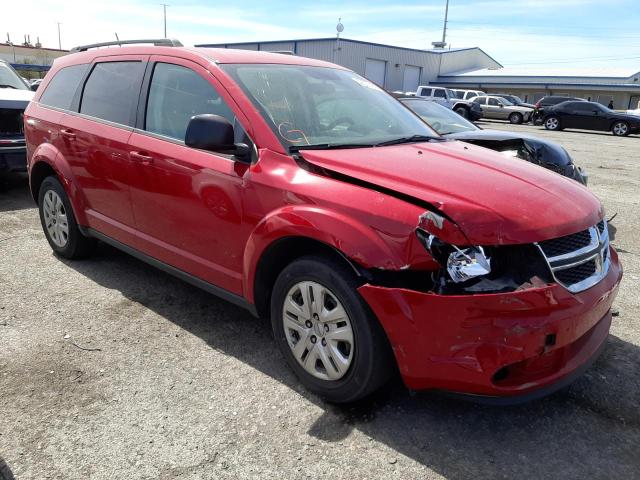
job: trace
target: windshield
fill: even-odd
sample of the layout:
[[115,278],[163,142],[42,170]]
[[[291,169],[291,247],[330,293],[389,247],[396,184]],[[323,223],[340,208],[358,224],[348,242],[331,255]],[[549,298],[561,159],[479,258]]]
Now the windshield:
[[0,88],[10,88],[22,90],[30,90],[13,69],[7,64],[3,62],[0,62]]
[[478,128],[458,114],[436,102],[420,100],[407,99],[402,101],[404,104],[417,114],[435,130],[441,135],[447,135],[447,134],[478,130]]
[[303,148],[311,145],[332,147],[343,146],[374,146],[382,143],[404,139],[408,141],[419,141],[419,137],[438,138],[437,134],[391,96],[369,81],[350,71],[321,67],[273,64],[241,64],[221,66],[242,88],[279,138],[285,148]]
[[496,99],[497,101],[505,106],[513,106],[514,104],[508,100],[505,100],[507,99],[501,97],[497,97]]

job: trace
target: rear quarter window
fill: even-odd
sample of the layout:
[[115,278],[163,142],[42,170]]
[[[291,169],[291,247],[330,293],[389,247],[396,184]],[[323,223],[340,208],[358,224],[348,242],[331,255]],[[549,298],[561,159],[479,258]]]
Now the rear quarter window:
[[96,63],[85,84],[80,107],[80,113],[119,124],[133,126],[134,109],[137,105],[141,82],[145,67],[145,63],[138,61],[120,61],[112,62]]
[[40,104],[61,109],[70,110],[77,89],[88,67],[88,64],[81,64],[61,68],[51,80],[44,91],[39,100]]

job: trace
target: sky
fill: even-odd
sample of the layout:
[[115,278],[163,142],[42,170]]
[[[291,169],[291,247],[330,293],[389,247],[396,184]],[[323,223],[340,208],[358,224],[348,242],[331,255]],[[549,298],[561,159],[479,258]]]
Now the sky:
[[[62,47],[67,49],[79,44],[115,40],[116,32],[120,39],[137,38],[157,38],[163,36],[163,1],[167,4],[167,36],[179,39],[184,44],[332,37],[339,17],[344,25],[343,37],[414,48],[429,48],[432,41],[441,39],[445,0],[434,0],[394,2],[378,0],[311,2],[284,0],[238,0],[225,2],[202,0],[19,0],[5,0],[0,17],[0,34],[6,39],[6,31],[15,43],[22,42],[24,34],[30,34],[32,43],[39,37],[44,46],[58,48],[57,22],[61,22]],[[505,66],[534,71],[539,69],[618,68],[640,71],[640,0],[450,0],[447,41],[453,48],[479,46]]]

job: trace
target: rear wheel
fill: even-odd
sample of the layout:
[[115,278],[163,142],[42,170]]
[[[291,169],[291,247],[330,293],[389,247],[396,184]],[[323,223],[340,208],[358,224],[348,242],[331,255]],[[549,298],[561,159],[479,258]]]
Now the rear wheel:
[[544,125],[546,129],[554,131],[557,131],[561,129],[560,121],[557,117],[553,116],[549,116],[544,122]]
[[469,117],[469,113],[468,110],[464,107],[456,107],[454,111],[461,116],[466,119],[470,118]]
[[83,257],[88,255],[93,251],[96,241],[83,235],[79,229],[69,200],[63,187],[57,178],[50,176],[45,179],[40,186],[38,203],[41,223],[47,240],[54,251],[61,256],[70,259]]
[[358,285],[354,273],[338,261],[329,258],[309,256],[295,261],[285,268],[276,280],[271,301],[271,320],[275,339],[287,362],[307,389],[330,401],[340,403],[351,402],[362,398],[373,392],[387,381],[392,370],[392,357],[385,333],[365,302],[356,291]]
[[614,135],[617,136],[625,136],[629,135],[629,125],[625,122],[623,121],[619,121],[614,123],[611,130]]
[[509,114],[509,119],[510,123],[515,124],[519,124],[523,123],[523,118],[522,114],[516,112]]

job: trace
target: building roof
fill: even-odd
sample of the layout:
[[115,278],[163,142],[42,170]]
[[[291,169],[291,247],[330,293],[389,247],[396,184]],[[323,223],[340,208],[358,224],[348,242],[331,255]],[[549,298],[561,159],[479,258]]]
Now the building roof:
[[544,67],[507,67],[499,69],[485,69],[457,74],[453,73],[446,76],[483,77],[522,77],[533,78],[537,77],[554,78],[592,78],[615,79],[631,79],[631,77],[640,75],[640,70],[636,67],[619,68],[601,67],[590,68],[580,67],[576,68],[564,67],[552,68]]
[[[406,51],[410,51],[434,54],[444,54],[468,51],[476,51],[484,55],[498,67],[502,67],[502,65],[480,48],[476,47],[451,48],[447,49],[420,49],[396,46],[346,38],[340,38],[340,42],[346,42],[381,47],[391,48]],[[259,41],[232,42],[228,43],[198,44],[194,47],[216,47],[223,46],[226,48],[237,46],[261,44],[263,45],[288,43],[293,42],[316,42],[335,41],[337,37],[327,37],[323,38],[299,39]]]

